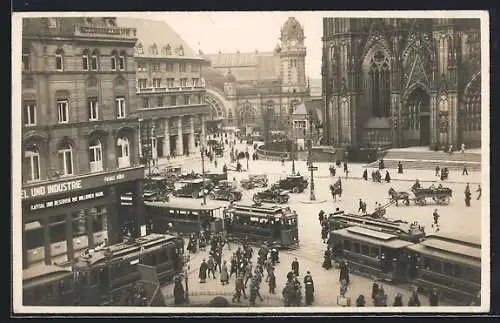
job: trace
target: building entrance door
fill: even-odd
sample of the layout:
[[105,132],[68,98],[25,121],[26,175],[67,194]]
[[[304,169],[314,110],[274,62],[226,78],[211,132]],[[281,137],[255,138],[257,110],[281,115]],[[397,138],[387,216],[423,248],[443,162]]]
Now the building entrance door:
[[430,117],[428,114],[424,114],[420,116],[420,135],[419,133],[420,139],[420,146],[426,146],[430,145]]
[[420,86],[418,86],[408,95],[408,103],[406,113],[408,120],[407,129],[411,135],[410,139],[413,145],[428,146],[430,145],[431,130],[430,127],[430,97],[426,90]]

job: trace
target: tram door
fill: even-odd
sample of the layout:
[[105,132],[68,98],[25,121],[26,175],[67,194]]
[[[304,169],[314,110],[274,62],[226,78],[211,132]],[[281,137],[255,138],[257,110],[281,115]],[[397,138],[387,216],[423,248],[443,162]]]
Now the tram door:
[[99,270],[99,285],[101,292],[101,293],[105,293],[110,287],[110,281],[109,268],[107,265]]

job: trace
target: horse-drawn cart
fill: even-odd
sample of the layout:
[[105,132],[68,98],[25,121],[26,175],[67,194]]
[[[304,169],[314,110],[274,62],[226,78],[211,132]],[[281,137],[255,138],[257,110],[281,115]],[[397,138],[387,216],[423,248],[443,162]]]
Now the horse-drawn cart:
[[414,196],[410,197],[410,193],[402,191],[397,191],[392,188],[390,188],[388,193],[390,197],[389,198],[391,202],[395,202],[398,207],[398,202],[402,200],[404,205],[408,206],[410,204],[410,200],[414,201],[416,205],[420,205],[422,206],[427,204],[427,199],[430,198],[437,204],[441,205],[445,205],[449,204],[452,193],[452,189],[439,185],[438,187],[434,187],[432,184],[429,188],[413,187],[411,190]]

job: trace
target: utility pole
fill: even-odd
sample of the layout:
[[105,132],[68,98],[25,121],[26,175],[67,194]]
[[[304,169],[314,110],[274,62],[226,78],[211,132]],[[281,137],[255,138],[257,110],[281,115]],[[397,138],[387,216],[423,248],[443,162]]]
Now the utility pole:
[[315,194],[314,179],[314,171],[318,168],[313,165],[312,150],[312,123],[313,125],[312,118],[312,114],[308,113],[309,119],[309,133],[308,154],[309,164],[310,178],[311,176],[310,182],[311,180],[310,187],[310,201],[312,201],[316,200]]

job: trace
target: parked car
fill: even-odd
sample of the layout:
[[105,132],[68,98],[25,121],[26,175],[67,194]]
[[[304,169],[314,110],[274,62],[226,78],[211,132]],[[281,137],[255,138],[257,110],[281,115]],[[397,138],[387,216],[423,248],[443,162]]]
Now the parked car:
[[245,189],[252,189],[258,187],[267,187],[268,185],[268,179],[266,174],[250,174],[248,178],[249,179],[242,179],[240,182],[241,186]]
[[227,173],[214,173],[207,171],[204,173],[204,177],[205,179],[209,179],[214,183],[212,184],[216,185],[221,181],[228,180]]
[[242,191],[234,187],[232,183],[226,180],[221,180],[211,191],[208,196],[211,200],[224,200],[232,202],[233,201],[240,201],[242,198]]
[[203,196],[203,190],[208,188],[212,182],[207,179],[198,178],[194,179],[183,180],[177,181],[174,185],[174,189],[172,192],[173,196],[178,197],[187,197],[198,198]]
[[287,177],[276,182],[275,185],[281,189],[289,190],[293,192],[294,193],[300,193],[304,191],[308,186],[308,180],[300,174],[295,174],[297,175],[288,175]]
[[274,187],[269,189],[268,189],[258,192],[253,195],[253,201],[256,203],[266,202],[275,203],[287,203],[290,197],[287,190],[282,190]]

